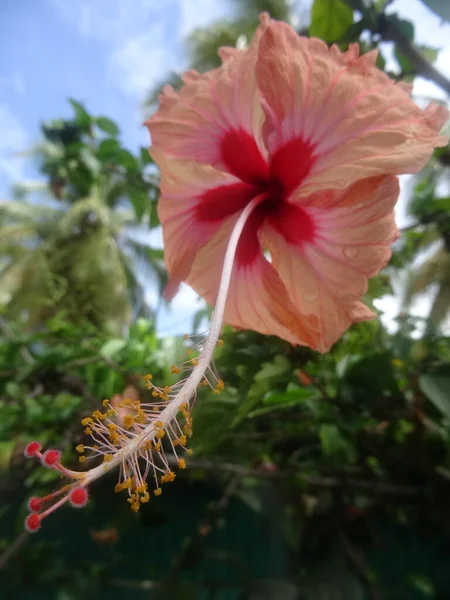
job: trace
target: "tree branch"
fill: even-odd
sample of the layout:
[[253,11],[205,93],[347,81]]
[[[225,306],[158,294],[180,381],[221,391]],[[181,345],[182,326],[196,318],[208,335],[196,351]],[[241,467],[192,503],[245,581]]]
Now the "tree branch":
[[372,11],[369,11],[363,0],[345,0],[350,7],[363,15],[367,24],[365,27],[375,34],[379,34],[384,41],[390,41],[395,43],[398,48],[409,62],[413,65],[416,73],[421,76],[433,82],[450,95],[450,81],[432,65],[400,30],[385,14],[374,15]]
[[338,539],[344,551],[351,566],[355,572],[362,581],[366,588],[371,600],[384,600],[381,592],[371,576],[371,571],[361,551],[355,547],[353,545],[345,534],[343,530],[339,530],[338,535]]
[[413,65],[417,74],[433,82],[450,95],[450,81],[431,64],[426,59],[421,53],[410,41],[392,22],[387,19],[385,15],[381,15],[379,21],[379,33],[385,41],[391,41],[395,43],[398,48],[409,62]]
[[30,535],[27,531],[23,531],[11,542],[0,556],[0,570],[4,569],[10,558],[16,554],[29,539]]
[[[315,490],[347,488],[357,492],[365,493],[370,496],[390,496],[417,499],[423,494],[424,489],[411,486],[394,484],[376,481],[360,480],[353,478],[342,477],[342,478],[328,476],[314,475],[303,475],[302,480],[309,489]],[[188,461],[191,468],[197,468],[209,471],[227,473],[233,474],[239,477],[248,476],[277,480],[288,477],[296,473],[296,471],[283,470],[267,471],[262,468],[250,468],[245,466],[229,463],[224,463],[208,460],[197,459]],[[175,456],[168,456],[169,463],[175,465],[177,462]]]

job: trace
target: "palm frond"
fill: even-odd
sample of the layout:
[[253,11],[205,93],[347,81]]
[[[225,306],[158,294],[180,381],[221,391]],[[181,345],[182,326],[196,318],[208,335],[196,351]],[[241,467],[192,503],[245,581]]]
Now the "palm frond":
[[442,282],[435,297],[430,311],[429,318],[434,326],[439,326],[450,312],[450,271],[447,280]]
[[439,284],[448,277],[450,270],[450,256],[446,251],[444,247],[440,247],[435,253],[422,264],[418,269],[409,271],[403,302],[406,309],[410,305],[412,301],[416,296],[425,292],[434,284]]

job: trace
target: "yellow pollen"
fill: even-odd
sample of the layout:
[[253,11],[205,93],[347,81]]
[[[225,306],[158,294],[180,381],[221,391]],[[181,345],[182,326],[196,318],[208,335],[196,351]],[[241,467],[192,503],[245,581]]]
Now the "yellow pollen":
[[141,496],[140,501],[141,503],[145,503],[149,502],[150,496],[148,492],[147,491]]
[[82,419],[81,423],[83,426],[87,426],[92,423],[93,423],[93,419],[91,417],[87,417],[83,419]]
[[169,470],[168,469],[161,477],[161,481],[162,483],[173,482],[176,476],[175,473]]
[[162,428],[163,426],[163,422],[159,420],[154,423],[155,428]]
[[77,452],[81,454],[84,452],[84,445],[82,444],[78,444],[80,445],[77,445],[75,449],[76,451]]
[[165,431],[162,429],[161,429],[157,431],[156,436],[158,439],[162,439],[165,435]]
[[91,428],[89,427],[87,427],[84,429],[84,433],[87,435],[92,435],[92,433],[93,433]]
[[154,449],[158,452],[162,451],[161,450],[161,442],[159,441],[155,443],[154,444]]
[[193,451],[192,449],[187,449],[186,451],[187,455],[192,456],[194,452]]
[[130,415],[125,415],[123,418],[123,422],[124,426],[126,429],[130,429],[135,422],[134,418]]
[[181,469],[185,469],[186,467],[186,463],[185,459],[182,459],[182,458],[178,460],[178,467]]
[[181,369],[175,365],[172,365],[171,368],[171,373],[174,374],[179,374],[181,371]]
[[106,418],[106,414],[101,413],[100,411],[96,410],[92,415],[93,418],[96,418],[100,420],[104,420]]
[[124,405],[127,406],[131,406],[132,403],[130,399],[129,398],[125,398],[127,399],[124,399]]
[[105,407],[109,405],[109,401],[108,399],[104,399],[102,402],[102,405]]
[[151,374],[147,374],[143,377],[144,381],[151,381],[153,378]]
[[222,347],[224,343],[225,342],[221,339],[219,339],[217,343],[218,348],[219,347]]
[[105,462],[109,462],[112,461],[113,457],[111,454],[105,454],[103,458],[104,463]]
[[78,457],[79,463],[84,463],[86,460],[86,456],[80,456]]
[[192,358],[190,361],[193,366],[197,366],[198,364],[198,360],[196,358]]
[[162,493],[162,489],[158,487],[158,488],[155,489],[153,493],[155,497],[156,496],[160,496]]

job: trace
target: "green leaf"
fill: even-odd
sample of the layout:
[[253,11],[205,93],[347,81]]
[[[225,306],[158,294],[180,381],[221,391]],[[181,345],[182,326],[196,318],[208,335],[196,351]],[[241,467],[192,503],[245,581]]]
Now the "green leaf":
[[392,361],[392,356],[390,352],[384,352],[367,355],[348,367],[343,378],[344,383],[352,389],[352,396],[362,402],[388,394],[395,394],[398,390],[398,386],[395,378]]
[[120,148],[120,144],[115,138],[109,138],[102,141],[99,145],[97,152],[99,159],[103,161],[107,161],[116,156]]
[[450,4],[448,0],[422,0],[423,3],[436,14],[442,18],[442,19],[450,22]]
[[129,171],[137,171],[139,168],[139,164],[138,160],[134,157],[132,153],[125,149],[121,149],[118,154],[117,159],[122,166]]
[[415,31],[414,25],[411,21],[399,18],[396,14],[391,14],[385,18],[394,25],[411,43],[414,39],[414,35]]
[[111,358],[115,355],[119,353],[127,344],[126,340],[120,339],[112,339],[107,342],[101,347],[100,352],[101,355],[106,358]]
[[78,126],[84,129],[89,127],[92,122],[92,118],[90,114],[89,114],[81,103],[75,100],[70,98],[69,101],[73,108],[75,113],[75,120]]
[[110,135],[115,136],[119,135],[120,130],[116,123],[110,119],[103,116],[101,116],[96,119],[96,124],[98,128]]
[[354,452],[352,447],[342,435],[338,427],[332,424],[325,424],[320,426],[319,431],[319,436],[322,449],[325,455],[330,456],[342,455],[347,456],[350,461]]
[[153,161],[151,157],[147,148],[141,146],[140,151],[140,157],[141,161],[144,165],[149,164],[153,164]]
[[150,200],[149,200],[147,192],[140,190],[135,189],[130,191],[129,198],[132,204],[137,220],[141,221],[149,206]]
[[311,387],[305,387],[292,390],[288,390],[284,392],[269,392],[264,398],[264,404],[268,404],[273,405],[278,404],[291,403],[295,402],[300,403],[315,397],[320,397],[320,393],[315,388]]
[[415,589],[419,591],[428,598],[432,598],[435,596],[436,590],[434,586],[432,581],[425,576],[420,574],[415,574],[410,576],[409,581],[410,585]]
[[397,47],[395,47],[394,52],[395,57],[402,71],[402,75],[415,75],[415,67]]
[[8,441],[4,441],[0,442],[0,470],[4,470],[8,468],[11,456],[14,450],[15,444],[16,443],[12,440]]
[[281,355],[277,355],[272,363],[265,363],[260,371],[255,375],[254,380],[257,381],[262,381],[266,379],[273,378],[285,374],[289,368],[290,364],[287,358]]
[[264,397],[267,392],[271,391],[275,385],[287,380],[287,376],[291,371],[291,365],[289,360],[283,355],[277,355],[272,362],[264,363],[261,369],[254,377],[254,382],[250,388],[245,399],[240,405],[238,413],[233,422],[233,427],[241,422]]
[[434,374],[426,374],[419,377],[419,384],[422,391],[430,400],[440,412],[448,418],[450,418],[450,367],[445,367]]
[[311,11],[311,24],[309,30],[310,35],[318,37],[329,43],[339,41],[353,23],[353,10],[342,0],[314,0]]
[[[391,22],[409,41],[413,42],[415,33],[414,24],[410,21],[401,19],[395,14],[387,16],[387,20]],[[401,68],[403,75],[415,74],[415,67],[396,45],[394,49],[394,54]]]
[[438,55],[439,51],[439,50],[433,47],[428,46],[424,45],[421,45],[417,47],[426,59],[429,62],[433,63],[436,59]]

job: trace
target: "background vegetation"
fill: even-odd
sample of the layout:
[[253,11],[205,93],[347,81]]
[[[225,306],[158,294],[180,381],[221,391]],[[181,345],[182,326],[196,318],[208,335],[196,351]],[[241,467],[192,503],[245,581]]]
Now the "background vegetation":
[[[56,486],[55,473],[25,462],[21,450],[32,437],[61,447],[68,462],[76,460],[73,448],[84,439],[79,421],[105,398],[146,394],[140,377],[151,370],[156,380],[166,381],[183,344],[181,339],[157,337],[154,318],[160,306],[146,306],[143,289],[150,284],[161,291],[166,278],[161,251],[148,245],[149,232],[157,229],[158,174],[144,147],[136,156],[122,146],[118,126],[106,116],[92,116],[83,105],[71,99],[73,118],[42,124],[42,140],[32,151],[46,180],[39,203],[29,201],[30,184],[17,185],[10,200],[0,202],[0,569],[2,598],[63,600],[99,598],[254,600],[442,600],[450,598],[450,342],[446,325],[450,303],[450,246],[449,147],[438,150],[416,182],[407,207],[412,223],[404,230],[389,267],[371,283],[366,300],[369,304],[391,292],[391,284],[400,282],[404,305],[394,334],[383,327],[381,320],[355,325],[326,356],[254,333],[226,331],[215,362],[227,388],[222,395],[201,394],[194,412],[193,455],[188,468],[162,496],[132,514],[125,501],[113,494],[114,478],[97,483],[86,511],[60,510],[33,538],[22,531],[26,499]],[[392,42],[400,71],[392,76],[412,81],[419,73],[450,93],[450,84],[432,65],[437,49],[414,45],[414,24],[384,12],[390,0],[313,0],[309,33],[344,47],[358,39],[366,51],[384,41]],[[196,31],[186,42],[192,67],[203,70],[217,66],[217,47],[244,43],[256,28],[258,13],[267,9],[274,17],[295,23],[297,14],[287,0],[241,0],[239,18]],[[409,314],[410,301],[424,292],[431,298],[428,319],[416,319]],[[450,20],[447,0],[423,0],[444,19]],[[210,312],[201,307],[192,328],[198,328]],[[149,92],[148,106],[153,104],[156,90]],[[178,76],[167,76],[177,86]]]

